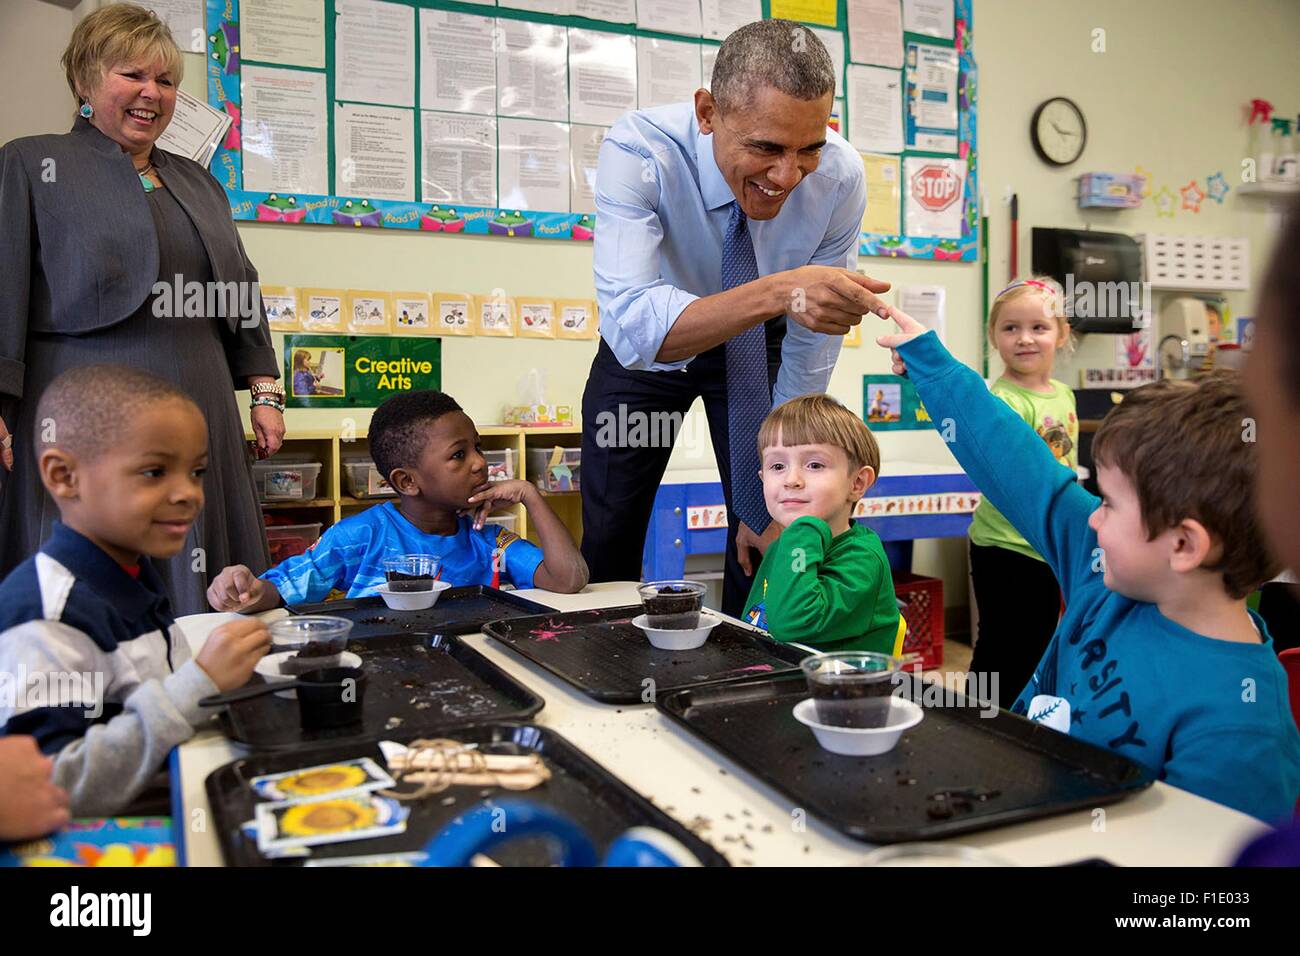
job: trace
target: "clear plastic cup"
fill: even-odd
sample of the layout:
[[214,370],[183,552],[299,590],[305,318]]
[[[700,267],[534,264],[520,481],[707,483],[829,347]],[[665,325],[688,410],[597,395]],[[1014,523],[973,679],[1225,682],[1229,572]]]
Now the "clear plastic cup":
[[269,624],[274,652],[297,651],[300,657],[327,657],[339,655],[345,650],[353,622],[342,617],[305,615],[288,617]]
[[884,727],[890,710],[879,706],[879,699],[890,697],[896,685],[895,675],[901,671],[901,661],[883,653],[846,651],[814,655],[804,659],[801,664],[815,707],[817,719],[822,724],[833,727],[875,728]]
[[433,555],[411,554],[384,560],[383,565],[388,588],[392,592],[415,592],[431,590],[437,577],[440,566],[440,558]]
[[691,630],[699,627],[699,620],[706,588],[702,583],[692,581],[679,580],[650,582],[639,587],[638,590],[647,619],[646,626],[659,630]]

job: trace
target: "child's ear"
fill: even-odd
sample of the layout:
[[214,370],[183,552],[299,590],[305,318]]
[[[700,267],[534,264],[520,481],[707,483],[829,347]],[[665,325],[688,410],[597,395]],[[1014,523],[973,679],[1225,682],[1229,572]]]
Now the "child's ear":
[[77,463],[75,457],[65,449],[55,447],[47,449],[40,454],[38,461],[38,469],[44,486],[53,497],[65,500],[76,500],[79,496]]
[[852,500],[854,502],[861,498],[870,487],[875,483],[876,477],[875,469],[868,465],[863,465],[854,475],[851,488]]
[[1193,571],[1206,565],[1215,563],[1217,556],[1222,550],[1221,544],[1217,542],[1203,524],[1194,519],[1186,518],[1170,530],[1172,537],[1172,550],[1170,556],[1170,566],[1172,570],[1182,573]]
[[399,495],[412,496],[418,495],[420,491],[418,479],[411,471],[400,467],[392,470],[389,477],[389,484]]

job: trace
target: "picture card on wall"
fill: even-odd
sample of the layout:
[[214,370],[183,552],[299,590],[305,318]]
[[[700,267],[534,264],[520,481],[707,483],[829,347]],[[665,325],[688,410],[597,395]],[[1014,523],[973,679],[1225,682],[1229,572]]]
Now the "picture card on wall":
[[474,297],[468,294],[458,293],[434,293],[433,298],[432,318],[434,322],[434,335],[455,335],[468,336],[473,335],[477,324],[475,314]]
[[516,298],[518,314],[518,334],[522,337],[555,338],[555,299],[521,296]]
[[958,106],[957,95],[959,67],[957,54],[953,48],[927,44],[908,43],[907,52],[907,115],[906,148],[956,154],[958,147]]
[[273,331],[298,331],[301,327],[300,323],[298,289],[291,287],[261,285],[260,289],[261,297],[269,328]]
[[431,320],[431,296],[426,292],[392,292],[393,318],[393,330],[396,335],[428,335],[433,333],[433,324]]
[[304,332],[338,332],[343,330],[344,326],[347,293],[342,289],[330,289],[304,288],[300,291],[300,317],[301,327]]
[[354,334],[388,334],[392,332],[391,300],[388,292],[369,290],[348,290],[348,307],[347,331]]
[[513,298],[505,295],[480,296],[474,298],[475,315],[477,320],[476,334],[487,336],[502,336],[513,337],[516,333],[516,306]]
[[556,301],[556,337],[563,339],[589,339],[597,337],[597,305],[594,299],[562,299]]

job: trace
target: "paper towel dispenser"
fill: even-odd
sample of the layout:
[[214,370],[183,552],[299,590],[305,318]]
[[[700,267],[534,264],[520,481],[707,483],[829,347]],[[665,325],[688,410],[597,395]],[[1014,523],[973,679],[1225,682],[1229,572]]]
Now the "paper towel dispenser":
[[1149,302],[1144,299],[1141,277],[1141,256],[1139,244],[1128,234],[1034,227],[1032,231],[1032,266],[1034,273],[1048,275],[1060,283],[1064,291],[1065,311],[1072,327],[1078,332],[1128,333],[1142,323],[1144,314],[1149,316]]

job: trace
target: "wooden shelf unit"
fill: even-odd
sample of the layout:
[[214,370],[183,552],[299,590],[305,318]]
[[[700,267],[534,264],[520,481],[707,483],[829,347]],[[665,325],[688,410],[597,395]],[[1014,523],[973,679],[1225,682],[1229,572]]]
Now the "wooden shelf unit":
[[[392,498],[356,498],[351,495],[344,474],[344,463],[370,457],[367,435],[344,439],[340,430],[324,429],[290,430],[279,454],[309,457],[323,465],[317,481],[315,498],[305,501],[283,500],[260,502],[262,509],[276,511],[290,509],[308,512],[325,527]],[[478,428],[483,450],[511,449],[514,453],[514,478],[532,480],[527,473],[527,449],[580,444],[580,426],[535,428],[515,426],[488,425]],[[568,529],[577,544],[582,538],[580,491],[544,493],[547,502]],[[530,528],[526,510],[521,503],[493,512],[516,515],[516,533],[536,542],[535,532]]]

